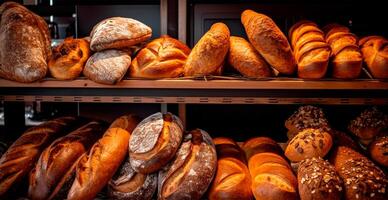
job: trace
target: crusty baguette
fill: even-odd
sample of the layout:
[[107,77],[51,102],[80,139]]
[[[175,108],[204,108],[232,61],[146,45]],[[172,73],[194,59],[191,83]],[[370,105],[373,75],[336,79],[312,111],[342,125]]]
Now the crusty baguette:
[[24,134],[15,141],[3,155],[0,160],[0,197],[6,193],[11,187],[27,175],[34,166],[36,161],[38,160],[41,152],[55,139],[66,133],[72,126],[76,124],[76,118],[72,117],[61,117],[47,122],[41,125],[31,128],[24,132]]
[[241,16],[241,20],[244,27],[249,40],[254,47],[269,64],[276,69],[281,73],[289,75],[293,74],[295,72],[296,66],[295,60],[289,43],[286,37],[271,18],[263,14],[257,13],[251,10],[245,10]]
[[184,72],[185,76],[202,76],[211,75],[219,73],[222,69],[226,55],[229,49],[229,43],[230,33],[228,28],[225,24],[221,23],[216,23],[211,26],[209,31],[202,36],[202,37],[197,43],[192,50],[187,59],[184,68]]

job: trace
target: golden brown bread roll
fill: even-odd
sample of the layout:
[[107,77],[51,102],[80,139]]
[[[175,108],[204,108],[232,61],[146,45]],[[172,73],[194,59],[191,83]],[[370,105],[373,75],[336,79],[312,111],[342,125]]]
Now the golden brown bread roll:
[[296,66],[295,60],[289,43],[286,37],[271,18],[263,14],[257,13],[251,10],[245,10],[241,16],[241,20],[244,27],[249,40],[254,47],[269,64],[276,69],[281,73],[289,75],[293,74],[295,72]]
[[129,47],[138,44],[147,40],[151,37],[152,33],[151,28],[140,22],[136,20],[130,18],[118,17],[106,18],[108,19],[103,20],[94,26],[90,34],[91,41],[90,44],[90,48],[94,51],[100,51],[108,49],[121,49]]
[[314,106],[306,105],[308,106],[303,106],[299,107],[297,111],[296,111],[286,120],[285,125],[285,126],[288,130],[288,131],[287,135],[290,140],[296,135],[300,132],[307,128],[321,129],[322,131],[331,132],[331,129],[328,122],[322,109]]
[[72,117],[62,117],[47,122],[35,127],[33,127],[24,132],[24,134],[15,141],[3,155],[0,160],[0,197],[6,193],[12,186],[22,180],[30,171],[34,167],[35,163],[39,158],[41,152],[55,139],[66,133],[72,126],[76,125],[76,118]]
[[50,36],[47,24],[43,18],[30,11],[26,8],[19,4],[14,2],[4,2],[0,8],[0,36],[1,40],[0,45],[0,77],[6,79],[21,82],[33,82],[43,78],[47,72],[47,62],[51,55],[51,45]]
[[383,113],[375,107],[373,107],[363,111],[358,117],[350,122],[348,127],[349,131],[359,138],[360,142],[365,145],[368,145],[375,137],[379,132],[383,130],[388,128],[388,116]]
[[325,76],[328,66],[331,51],[329,46],[325,40],[323,31],[320,30],[316,24],[310,21],[300,21],[292,26],[289,32],[290,41],[293,48],[296,62],[298,66],[298,76],[301,78],[321,78]]
[[359,42],[364,61],[366,64],[369,70],[372,74],[374,78],[381,78],[385,79],[388,78],[388,41],[386,38],[379,36],[369,36],[361,39]]
[[59,45],[53,49],[53,54],[48,64],[49,69],[52,76],[57,79],[62,80],[69,80],[77,78],[83,70],[85,64],[89,57],[91,53],[89,47],[89,42],[84,39],[80,39],[66,38],[63,43]]
[[121,80],[125,75],[131,63],[131,58],[128,53],[124,51],[111,49],[112,50],[106,50],[94,53],[88,60],[83,71],[83,73],[86,77],[95,82],[103,84],[115,84],[121,81]]
[[385,167],[388,167],[388,136],[382,136],[384,137],[380,137],[373,141],[369,146],[369,153],[372,159],[379,164]]
[[332,74],[334,78],[349,79],[353,79],[359,77],[361,72],[362,64],[362,56],[357,42],[357,38],[354,34],[350,33],[350,30],[346,27],[336,24],[330,24],[323,28],[326,34],[326,42],[331,46],[332,54],[331,53],[332,60],[333,74]]
[[143,120],[134,130],[129,142],[129,155],[132,168],[137,172],[144,174],[152,173],[157,171],[167,164],[174,156],[180,145],[182,140],[183,126],[179,118],[172,114],[171,113],[163,114],[159,112],[152,115]]
[[241,199],[245,200],[254,199],[250,188],[251,184],[251,179],[247,165],[244,153],[236,143],[232,139],[228,138],[219,138],[214,138],[213,141],[216,145],[217,157],[217,171],[213,181],[209,189],[208,194],[208,199],[211,200],[234,199]]
[[270,77],[271,73],[269,66],[259,53],[255,49],[250,43],[243,38],[234,36],[230,36],[230,47],[229,52],[227,58],[228,63],[245,77],[253,78]]
[[382,200],[386,199],[388,183],[385,173],[364,156],[357,152],[347,147],[340,146],[334,153],[331,158],[337,172],[342,179],[344,183],[345,195],[345,199],[348,200],[358,199],[363,200]]
[[157,173],[149,174],[141,174],[134,171],[131,166],[130,161],[128,156],[126,160],[117,171],[113,178],[109,181],[108,188],[108,197],[112,199],[116,199],[123,200],[127,199],[136,200],[151,200],[156,189],[157,185]]
[[[248,160],[248,166],[252,179],[251,189],[256,200],[294,200],[298,199],[297,186],[297,180],[292,171],[291,167],[285,159],[281,156],[282,152],[280,146],[274,147],[277,143],[270,138],[258,137],[249,140],[243,144],[242,148],[246,153]],[[280,151],[273,149],[280,149]]]
[[322,131],[318,129],[305,129],[293,138],[288,145],[285,151],[285,154],[290,161],[297,162],[301,161],[308,158],[319,157],[324,157],[330,150],[332,146],[332,139],[331,135],[327,132]]
[[[80,199],[93,199],[108,182],[113,176],[116,171],[124,160],[126,155],[127,155],[128,145],[131,130],[138,122],[136,117],[127,117],[128,123],[122,123],[113,122],[114,126],[109,128],[99,140],[91,147],[90,151],[82,155],[76,163],[74,171],[76,173],[70,189],[67,195],[67,199],[71,200]],[[120,117],[118,120],[122,120]]]
[[76,162],[81,155],[86,152],[101,135],[105,131],[104,126],[101,122],[92,121],[63,137],[56,140],[48,147],[42,153],[35,167],[30,173],[29,182],[30,181],[28,195],[31,200],[43,200],[47,199],[51,196],[55,196],[52,191],[58,191],[58,189],[63,187],[62,183],[63,175],[67,173],[71,168],[74,162]]
[[162,200],[167,199],[184,199],[199,200],[208,188],[215,174],[217,165],[217,159],[215,147],[210,136],[205,131],[198,129],[189,132],[185,138],[173,161],[159,172],[158,189],[158,199]]
[[314,158],[303,160],[300,164],[298,171],[298,184],[299,192],[301,200],[340,200],[343,195],[343,182],[340,178],[335,169],[328,161],[324,160],[320,157],[316,157],[318,158]]
[[188,57],[184,66],[184,72],[185,76],[202,76],[218,74],[219,75],[222,69],[226,55],[229,49],[229,43],[230,33],[228,28],[225,24],[221,23],[216,23],[211,26],[209,31],[204,34],[194,47]]
[[146,45],[136,56],[133,60],[130,67],[130,77],[149,78],[173,78],[181,76],[183,73],[183,68],[187,58],[190,53],[191,49],[178,40],[165,35],[160,38],[155,39]]

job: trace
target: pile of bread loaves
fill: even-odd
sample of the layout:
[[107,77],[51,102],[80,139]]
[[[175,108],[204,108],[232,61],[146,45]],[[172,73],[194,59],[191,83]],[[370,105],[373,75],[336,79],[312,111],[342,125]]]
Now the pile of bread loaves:
[[206,131],[199,129],[185,132],[180,119],[171,113],[156,113],[141,121],[135,116],[131,115],[119,117],[108,128],[105,122],[82,118],[66,117],[59,118],[29,129],[13,143],[0,159],[0,198],[13,198],[25,195],[30,199],[92,199],[103,193],[110,199],[225,199],[282,199],[286,200],[299,199],[305,200],[322,199],[365,199],[380,200],[387,199],[388,180],[386,174],[377,166],[388,167],[388,136],[384,132],[388,127],[388,117],[375,108],[368,109],[349,123],[349,131],[360,139],[361,144],[367,145],[367,152],[350,136],[344,133],[332,130],[321,109],[313,106],[301,106],[285,123],[290,139],[284,151],[278,143],[268,137],[256,137],[239,144],[229,138],[220,137],[212,139]]
[[249,42],[243,38],[230,35],[228,27],[222,23],[216,23],[205,33],[192,50],[179,40],[166,36],[155,39],[146,44],[152,33],[151,28],[134,19],[119,17],[108,18],[95,25],[90,33],[90,37],[79,39],[67,38],[63,43],[51,50],[50,41],[47,25],[43,19],[17,3],[11,2],[2,3],[0,11],[1,17],[0,37],[2,41],[0,45],[0,77],[11,80],[22,82],[31,82],[39,80],[45,77],[48,70],[54,78],[62,80],[73,80],[82,74],[93,81],[104,84],[115,84],[125,77],[157,79],[164,78],[174,78],[182,76],[194,77],[198,76],[219,75],[223,73],[224,65],[231,68],[246,77],[253,78],[270,77],[279,73],[285,75],[290,76],[296,73],[301,78],[316,79],[325,77],[328,71],[332,72],[332,78],[351,79],[359,77],[364,61],[373,76],[377,78],[388,78],[388,40],[379,36],[369,36],[358,41],[357,37],[346,27],[336,24],[327,25],[322,30],[314,23],[310,21],[301,21],[292,26],[289,32],[289,41],[272,19],[265,15],[249,10],[244,11],[241,16],[241,21],[245,29]]

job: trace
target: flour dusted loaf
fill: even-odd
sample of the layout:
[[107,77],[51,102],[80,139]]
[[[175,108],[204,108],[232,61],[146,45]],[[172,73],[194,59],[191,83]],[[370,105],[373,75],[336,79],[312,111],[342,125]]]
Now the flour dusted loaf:
[[203,196],[211,182],[215,174],[217,166],[217,157],[215,147],[209,135],[204,130],[196,129],[189,132],[186,136],[173,161],[159,172],[158,181],[158,199],[162,200],[167,199],[184,199],[199,200]]
[[88,60],[86,64],[84,69],[83,74],[90,79],[98,83],[105,84],[115,84],[119,82],[125,75],[131,63],[131,58],[126,52],[119,50],[109,49],[111,50],[106,50],[94,53]]
[[223,23],[216,23],[211,26],[209,31],[205,33],[202,37],[197,43],[192,50],[187,59],[184,68],[184,72],[185,76],[196,76],[217,75],[221,74],[225,58],[229,49],[229,44],[230,32],[227,26]]
[[138,44],[147,40],[151,37],[152,33],[151,28],[140,22],[136,20],[129,18],[117,17],[113,17],[104,20],[95,25],[92,30],[90,35],[91,39],[90,48],[94,51],[101,51],[107,49],[121,49],[129,47]]
[[143,120],[134,130],[129,142],[129,153],[131,166],[135,171],[143,174],[147,174],[155,172],[159,170],[169,162],[173,158],[181,143],[183,132],[183,125],[179,118],[170,113],[163,114],[159,112],[152,115]]
[[329,162],[325,160],[320,157],[303,160],[300,164],[298,171],[298,184],[299,192],[301,200],[340,200],[343,195],[343,182],[337,173],[334,167]]
[[80,39],[66,38],[63,43],[59,45],[53,49],[53,54],[48,64],[50,73],[55,78],[61,80],[69,80],[77,78],[83,70],[86,62],[90,56],[91,52],[89,48],[89,42],[85,39]]
[[24,134],[16,140],[2,156],[0,160],[0,197],[6,193],[13,185],[21,181],[30,171],[33,168],[41,153],[53,140],[63,135],[77,124],[76,118],[72,117],[62,117],[44,123],[38,126],[31,128],[24,132]]
[[263,14],[258,13],[251,10],[245,10],[241,15],[241,21],[245,29],[247,35],[250,42],[261,55],[270,65],[276,69],[281,73],[289,75],[293,74],[295,72],[296,66],[295,60],[293,56],[293,53],[286,37],[272,19],[267,16]]
[[211,200],[234,199],[240,199],[245,200],[254,199],[250,188],[251,184],[251,178],[246,162],[245,154],[237,144],[236,142],[229,138],[218,137],[220,138],[214,138],[213,141],[216,145],[217,157],[217,171],[214,179],[209,189],[208,194],[208,199]]
[[178,40],[165,35],[160,38],[155,39],[146,45],[136,56],[133,60],[130,69],[130,77],[149,78],[155,79],[158,78],[174,78],[183,75],[183,68],[187,58],[190,53],[191,49]]
[[47,72],[47,62],[51,55],[51,42],[48,27],[44,19],[30,11],[21,5],[14,2],[4,2],[0,8],[0,62],[0,77],[10,80],[21,82],[33,82],[43,78]]
[[255,49],[250,43],[243,38],[234,36],[230,36],[230,47],[229,52],[227,58],[228,63],[245,77],[256,78],[268,77],[271,76],[271,70],[269,66],[263,58]]

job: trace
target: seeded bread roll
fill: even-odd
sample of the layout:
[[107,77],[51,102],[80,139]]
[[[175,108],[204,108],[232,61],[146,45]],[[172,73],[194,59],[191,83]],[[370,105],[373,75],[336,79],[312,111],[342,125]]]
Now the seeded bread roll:
[[361,153],[362,149],[358,143],[348,134],[340,131],[334,130],[332,130],[332,131],[333,147],[345,146],[355,150]]
[[388,128],[388,115],[386,115],[380,111],[375,107],[371,107],[373,108],[367,109],[360,114],[357,118],[351,121],[348,127],[349,131],[359,138],[361,143],[365,145],[368,145],[375,137],[379,132],[383,130]]
[[322,109],[314,106],[306,105],[308,106],[303,106],[299,107],[297,111],[290,116],[285,122],[285,126],[288,130],[288,131],[287,135],[289,139],[291,139],[300,132],[307,128],[310,128],[321,129],[322,131],[329,132],[331,131],[331,129],[328,122]]
[[364,156],[357,152],[347,147],[340,146],[333,154],[331,160],[334,165],[337,172],[342,179],[344,183],[345,195],[345,199],[348,200],[360,199],[361,200],[386,200],[387,198],[388,181],[384,172]]
[[378,138],[369,145],[369,153],[372,159],[381,165],[385,167],[388,167],[388,136],[384,136]]
[[292,139],[286,149],[285,154],[287,158],[294,162],[298,162],[308,158],[319,157],[324,157],[329,151],[332,146],[332,139],[330,134],[326,132],[322,131],[318,129],[305,129]]
[[319,157],[314,158],[303,160],[300,164],[298,171],[298,187],[301,200],[340,200],[343,195],[343,182],[340,178],[335,169],[329,162]]

